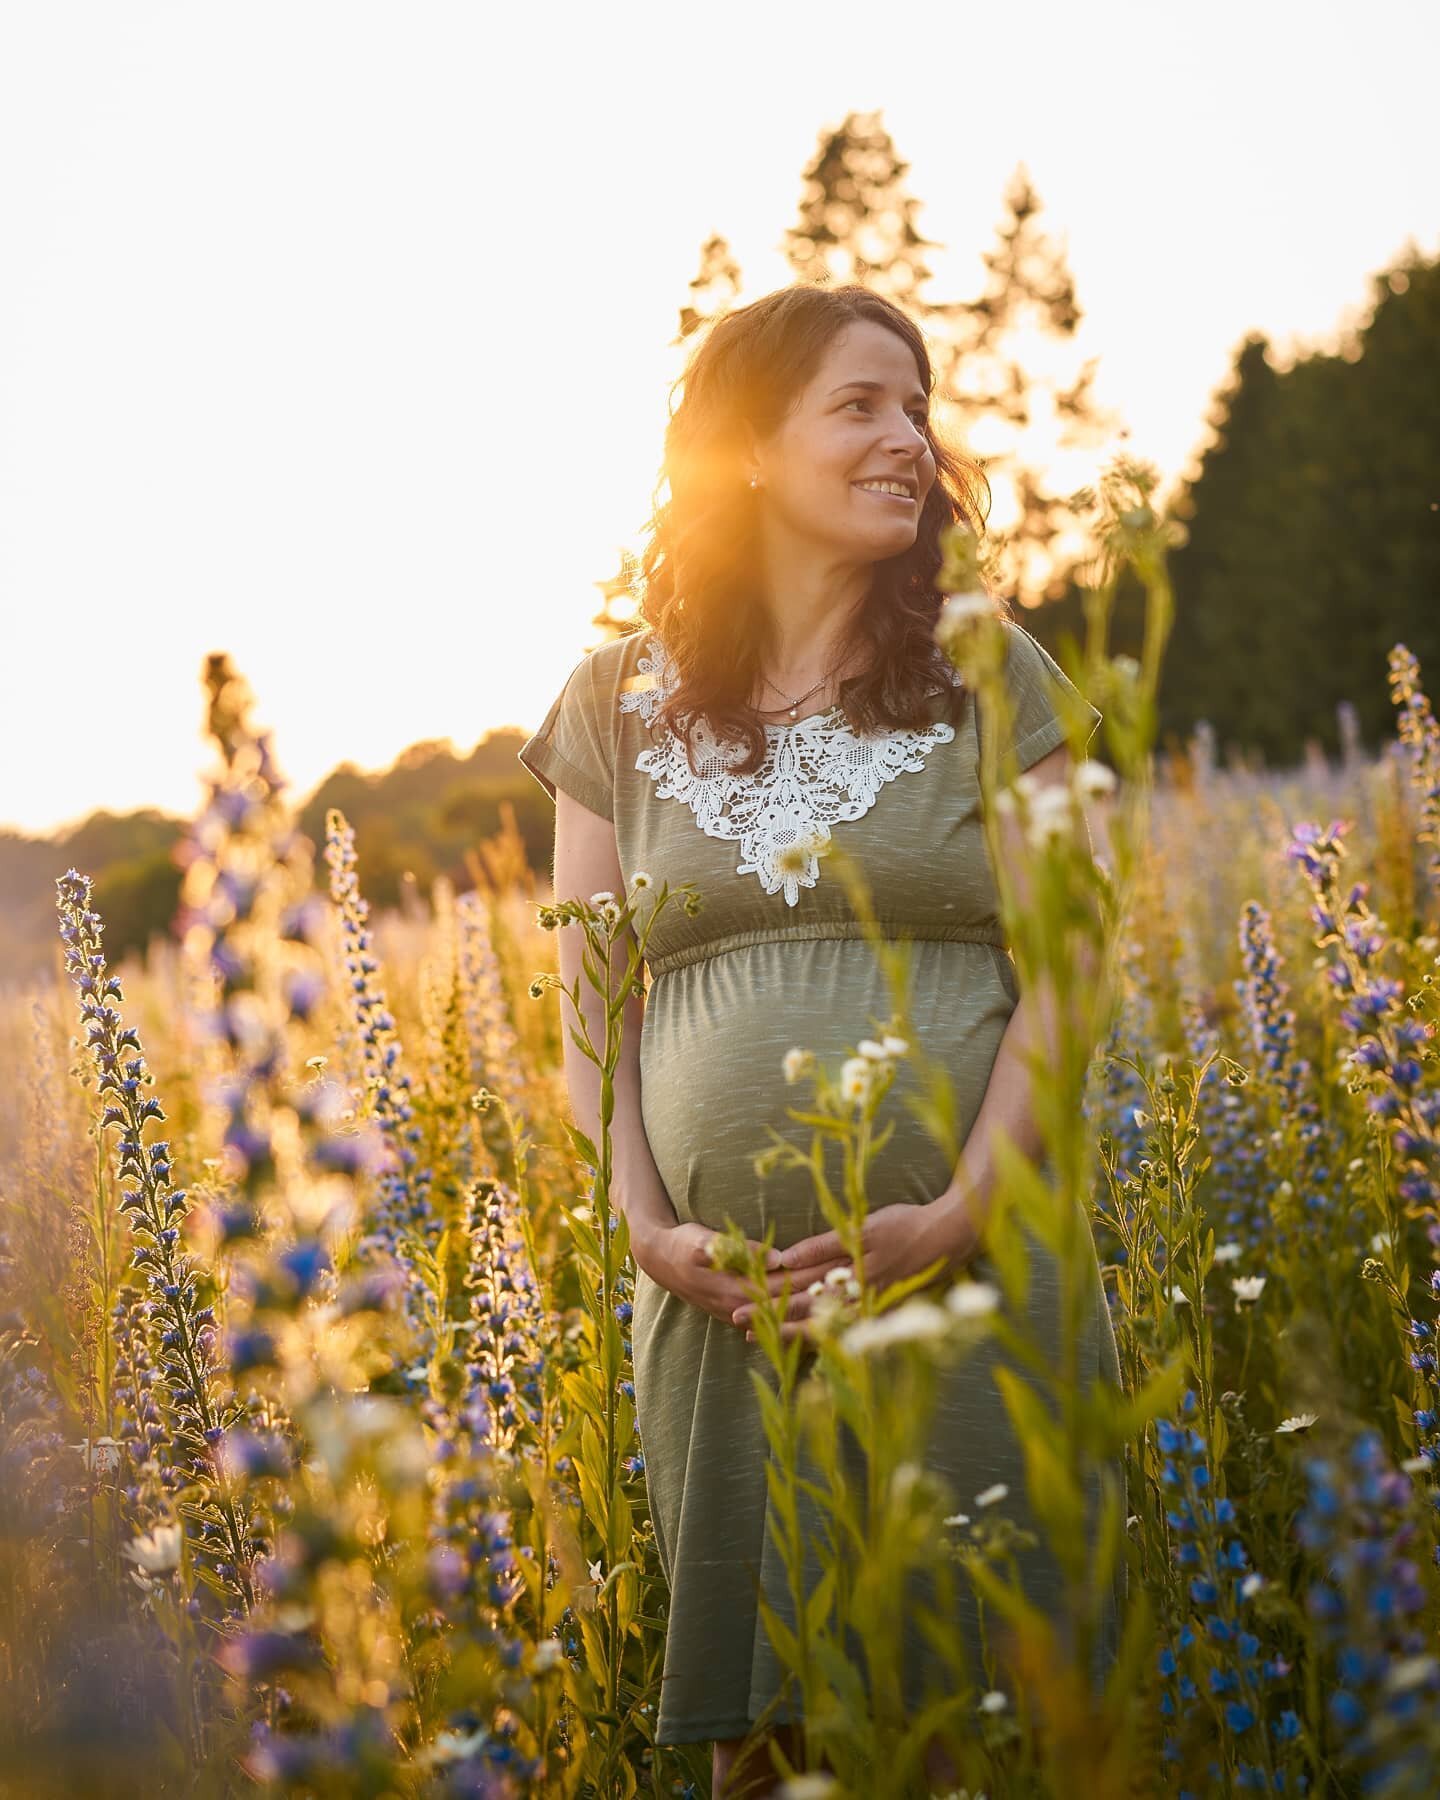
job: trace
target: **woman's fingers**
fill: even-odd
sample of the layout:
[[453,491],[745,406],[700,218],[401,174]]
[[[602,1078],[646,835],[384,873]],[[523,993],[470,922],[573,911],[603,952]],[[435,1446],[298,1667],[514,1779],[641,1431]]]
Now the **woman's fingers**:
[[[792,1294],[781,1316],[782,1327],[785,1321],[808,1319],[814,1300],[808,1293]],[[736,1309],[733,1315],[733,1322],[739,1326],[749,1328],[752,1324],[756,1308],[754,1302],[747,1302]]]
[[[808,1317],[794,1321],[782,1320],[779,1329],[779,1333],[782,1343],[787,1342],[797,1337],[807,1339],[813,1338],[812,1323]],[[752,1343],[758,1341],[753,1330],[747,1330],[746,1335],[747,1341]]]
[[848,1269],[853,1266],[848,1258],[841,1257],[833,1260],[801,1269],[768,1272],[766,1278],[767,1288],[771,1295],[777,1297],[783,1292],[784,1285],[787,1280],[793,1292],[805,1292],[812,1283],[824,1280],[833,1270],[843,1268]]

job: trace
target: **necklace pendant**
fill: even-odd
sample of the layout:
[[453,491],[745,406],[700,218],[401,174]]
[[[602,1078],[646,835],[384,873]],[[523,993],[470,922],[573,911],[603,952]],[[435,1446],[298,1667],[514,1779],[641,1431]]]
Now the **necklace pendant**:
[[798,706],[792,706],[790,710],[790,716],[793,721],[798,717]]

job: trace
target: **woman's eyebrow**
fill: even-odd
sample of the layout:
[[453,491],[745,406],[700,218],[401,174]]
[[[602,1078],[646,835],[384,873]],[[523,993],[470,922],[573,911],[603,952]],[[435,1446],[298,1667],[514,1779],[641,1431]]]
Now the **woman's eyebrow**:
[[[852,388],[858,388],[874,391],[883,391],[886,384],[878,381],[862,379],[857,379],[841,384],[830,391],[831,395]],[[928,396],[917,388],[912,393],[911,398],[924,402],[928,402]]]

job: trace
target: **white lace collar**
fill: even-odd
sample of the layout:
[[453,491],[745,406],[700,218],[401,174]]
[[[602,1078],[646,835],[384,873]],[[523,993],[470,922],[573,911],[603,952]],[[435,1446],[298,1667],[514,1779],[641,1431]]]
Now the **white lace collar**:
[[[874,803],[882,787],[902,772],[922,770],[926,750],[954,739],[954,728],[946,722],[863,735],[854,731],[839,706],[789,725],[764,725],[767,742],[763,762],[752,775],[736,775],[731,766],[745,754],[741,745],[721,743],[702,716],[694,731],[696,772],[691,770],[683,740],[672,731],[636,757],[635,768],[650,773],[658,797],[673,797],[689,805],[702,831],[713,838],[740,842],[737,874],[756,874],[768,895],[782,891],[789,906],[797,905],[801,887],[815,887],[819,873],[818,848],[829,841],[831,824],[861,818]],[[620,694],[619,709],[638,712],[649,726],[660,704],[676,686],[679,676],[661,640],[652,633],[636,667],[653,682]],[[801,867],[781,868],[781,856],[798,850],[804,856]],[[960,675],[945,665],[951,684],[959,686]]]

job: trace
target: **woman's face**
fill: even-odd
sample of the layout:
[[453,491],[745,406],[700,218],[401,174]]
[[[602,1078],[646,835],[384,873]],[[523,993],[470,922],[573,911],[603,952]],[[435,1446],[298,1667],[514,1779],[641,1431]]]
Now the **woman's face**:
[[835,336],[795,406],[770,438],[756,444],[753,464],[763,483],[756,497],[772,525],[778,525],[852,562],[875,562],[903,553],[914,544],[920,513],[937,473],[926,430],[928,403],[913,353],[899,335],[872,320],[855,320]]

